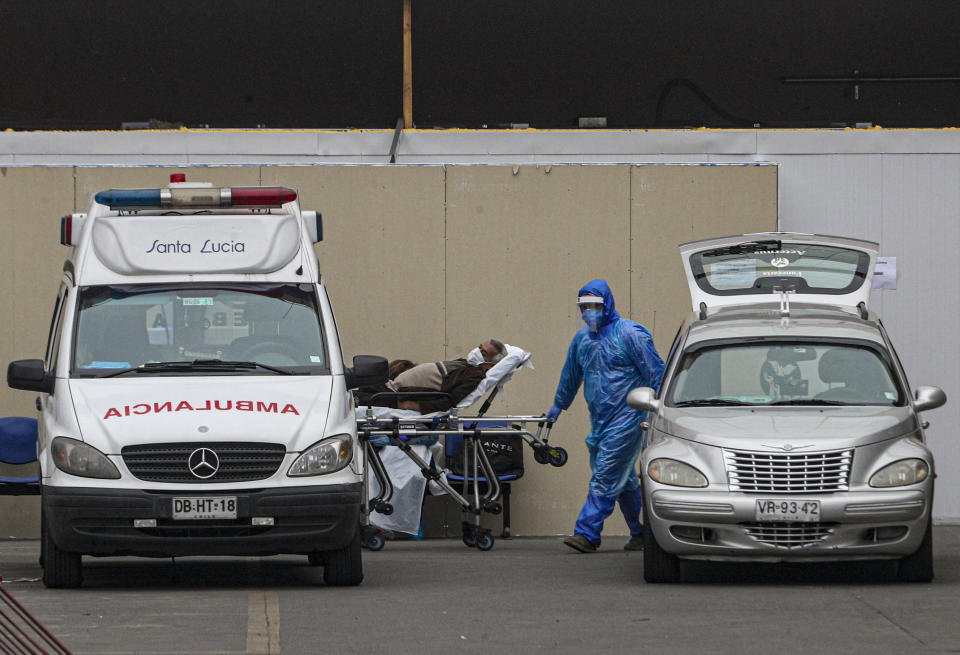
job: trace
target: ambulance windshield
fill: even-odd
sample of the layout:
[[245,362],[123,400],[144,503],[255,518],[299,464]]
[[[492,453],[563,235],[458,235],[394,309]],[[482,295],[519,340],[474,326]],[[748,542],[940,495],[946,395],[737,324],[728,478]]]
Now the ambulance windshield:
[[317,302],[311,285],[281,284],[207,284],[200,285],[93,286],[80,289],[72,374],[76,377],[103,377],[121,374],[149,373],[154,375],[267,374],[323,374],[329,371]]

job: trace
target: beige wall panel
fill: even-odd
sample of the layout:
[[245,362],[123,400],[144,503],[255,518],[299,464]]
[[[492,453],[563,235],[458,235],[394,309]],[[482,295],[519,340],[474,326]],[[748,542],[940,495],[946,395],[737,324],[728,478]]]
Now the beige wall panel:
[[[0,226],[3,236],[0,240],[0,259],[3,263],[0,278],[0,305],[3,309],[0,327],[0,360],[4,373],[9,360],[43,357],[50,320],[62,270],[68,251],[59,241],[60,217],[70,212],[73,205],[73,168],[0,168]],[[37,393],[12,390],[4,383],[0,389],[0,416],[22,415],[36,417],[34,402]]]
[[[571,166],[483,167],[447,167],[447,301],[449,357],[460,356],[488,337],[498,338],[532,352],[535,371],[521,370],[507,386],[505,396],[494,403],[489,413],[540,414],[550,407],[570,340],[582,324],[575,306],[577,290],[589,279],[607,278],[625,313],[629,312],[629,168],[624,166]],[[550,440],[567,448],[571,458],[564,468],[536,465],[529,449],[525,449],[526,476],[514,485],[512,504],[514,534],[537,535],[571,532],[586,493],[590,473],[583,440],[589,429],[586,407],[581,395],[561,418]],[[623,532],[619,516],[610,526],[614,533]],[[458,530],[459,520],[448,522]]]
[[646,326],[653,334],[658,351],[665,357],[678,327],[691,310],[690,297],[677,246],[682,242],[736,234],[777,230],[777,167],[773,165],[718,166],[696,165],[650,165],[631,167],[632,191],[632,318]]
[[263,184],[279,183],[298,189],[302,209],[317,210],[323,214],[324,240],[315,247],[338,323],[344,354],[349,364],[354,354],[377,354],[391,359],[406,358],[419,362],[439,359],[444,353],[444,278],[443,167],[420,167],[267,167],[263,169]]

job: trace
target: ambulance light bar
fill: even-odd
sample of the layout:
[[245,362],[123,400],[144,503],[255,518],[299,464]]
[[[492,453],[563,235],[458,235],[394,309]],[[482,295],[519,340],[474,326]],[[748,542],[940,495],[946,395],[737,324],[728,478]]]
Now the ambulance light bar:
[[296,200],[298,194],[294,190],[282,187],[267,187],[201,188],[177,187],[171,188],[119,190],[113,189],[95,194],[95,201],[112,209],[157,209],[240,208],[275,208]]

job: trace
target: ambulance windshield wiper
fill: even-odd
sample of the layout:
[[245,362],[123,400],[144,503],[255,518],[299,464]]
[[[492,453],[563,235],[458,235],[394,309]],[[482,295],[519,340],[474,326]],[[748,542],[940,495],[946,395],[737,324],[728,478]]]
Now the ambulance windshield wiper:
[[283,369],[251,361],[225,361],[217,359],[201,359],[203,360],[183,361],[155,362],[147,363],[135,368],[125,369],[99,377],[103,378],[120,376],[133,373],[137,374],[148,373],[203,371],[233,371],[257,369],[262,369],[282,375],[291,375],[295,373]]

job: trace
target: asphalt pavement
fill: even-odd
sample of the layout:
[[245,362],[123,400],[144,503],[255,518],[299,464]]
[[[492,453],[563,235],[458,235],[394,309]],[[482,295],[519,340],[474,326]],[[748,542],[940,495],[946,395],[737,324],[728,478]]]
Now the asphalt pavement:
[[895,583],[890,565],[726,565],[710,568],[686,567],[681,584],[653,585],[642,582],[642,553],[622,551],[626,538],[607,538],[597,554],[583,555],[564,547],[558,538],[498,539],[492,551],[468,549],[458,540],[390,541],[381,552],[364,552],[365,580],[358,588],[325,587],[321,569],[309,566],[305,557],[144,559],[128,558],[104,559],[84,558],[84,585],[74,590],[48,590],[39,582],[38,541],[0,540],[0,571],[4,587],[75,655],[163,655],[442,653],[608,653],[864,653],[960,653],[960,526],[935,526],[935,580],[928,584]]

